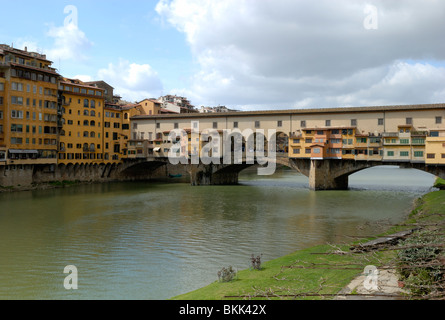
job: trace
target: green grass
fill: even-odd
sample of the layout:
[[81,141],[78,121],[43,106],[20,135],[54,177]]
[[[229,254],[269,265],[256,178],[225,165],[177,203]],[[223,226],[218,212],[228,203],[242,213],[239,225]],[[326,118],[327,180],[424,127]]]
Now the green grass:
[[[294,253],[262,264],[262,270],[245,270],[238,272],[237,279],[226,283],[216,281],[205,287],[189,293],[172,298],[174,300],[228,300],[233,299],[237,300],[250,298],[255,299],[293,299],[297,298],[304,299],[322,299],[313,295],[317,293],[327,295],[332,295],[337,293],[349,283],[353,278],[362,273],[365,267],[373,262],[377,263],[376,258],[368,254],[366,261],[363,255],[348,255],[326,254],[338,249],[327,245],[323,245],[299,251]],[[340,250],[349,251],[349,246],[342,246]],[[336,269],[331,267],[335,265],[339,267]],[[305,297],[303,293],[310,293]]]
[[437,178],[435,182],[434,187],[442,189],[445,189],[445,179]]
[[[216,281],[205,287],[179,296],[173,297],[172,300],[199,300],[262,299],[270,299],[272,294],[277,295],[272,299],[323,299],[314,295],[304,295],[304,293],[319,293],[327,296],[336,294],[353,280],[357,276],[362,273],[366,265],[374,265],[378,266],[394,259],[397,255],[397,251],[384,251],[376,253],[338,255],[340,254],[325,254],[332,253],[336,250],[349,251],[350,245],[342,245],[335,248],[328,245],[322,245],[296,252],[262,264],[263,270],[241,270],[235,280],[225,283]],[[435,191],[427,194],[416,201],[415,208],[405,222],[391,228],[383,234],[389,234],[414,227],[414,223],[436,221],[444,218],[439,215],[445,213],[445,191]],[[312,268],[315,266],[320,267],[330,267],[330,269]],[[306,266],[306,268],[293,268],[296,266]],[[370,239],[363,239],[359,242],[362,242]]]

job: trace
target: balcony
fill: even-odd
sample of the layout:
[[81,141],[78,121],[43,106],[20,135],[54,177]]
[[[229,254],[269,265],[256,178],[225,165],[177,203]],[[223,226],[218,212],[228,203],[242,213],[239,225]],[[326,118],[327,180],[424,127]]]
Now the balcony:
[[411,136],[426,137],[428,136],[428,131],[412,131],[411,134]]
[[399,137],[399,133],[397,132],[384,132],[386,133],[382,133],[382,137],[392,137],[397,138]]

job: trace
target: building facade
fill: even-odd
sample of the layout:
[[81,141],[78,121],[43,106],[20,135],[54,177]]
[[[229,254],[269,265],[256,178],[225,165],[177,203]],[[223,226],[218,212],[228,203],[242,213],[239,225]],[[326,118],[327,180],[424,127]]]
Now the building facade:
[[61,125],[60,119],[61,115],[58,106],[58,82],[60,76],[55,69],[51,67],[52,62],[46,59],[45,55],[25,50],[16,49],[6,45],[0,45],[0,165],[14,166],[41,164],[57,164],[58,138]]
[[350,108],[267,111],[212,114],[161,115],[149,117],[143,116],[132,117],[132,135],[140,138],[138,142],[140,148],[145,144],[149,151],[139,151],[140,153],[161,157],[167,156],[174,142],[168,140],[168,133],[174,129],[190,130],[195,122],[198,126],[197,131],[201,133],[207,130],[218,130],[221,134],[226,130],[253,131],[262,130],[266,133],[271,130],[275,130],[277,134],[277,152],[286,154],[291,158],[312,159],[316,160],[329,159],[345,159],[361,161],[416,162],[441,165],[445,165],[445,126],[443,120],[445,116],[445,104]]
[[101,163],[104,159],[104,141],[103,137],[104,127],[104,90],[93,86],[88,85],[78,80],[64,78],[60,83],[59,88],[59,93],[61,98],[62,120],[62,129],[60,133],[58,163],[63,164],[93,164]]

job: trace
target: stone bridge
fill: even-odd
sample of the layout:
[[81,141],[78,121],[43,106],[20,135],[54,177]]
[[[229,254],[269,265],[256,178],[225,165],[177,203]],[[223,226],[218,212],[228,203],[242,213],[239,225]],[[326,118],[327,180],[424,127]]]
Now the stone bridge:
[[[445,166],[435,165],[427,165],[423,163],[399,162],[346,160],[334,159],[315,160],[311,159],[296,159],[290,158],[285,155],[277,154],[277,158],[268,162],[274,161],[276,165],[280,165],[288,167],[297,171],[309,178],[309,186],[311,190],[344,190],[348,189],[349,176],[359,171],[372,167],[386,165],[397,166],[404,168],[412,168],[424,171],[445,179]],[[254,166],[259,167],[263,167],[267,165],[261,165],[256,161],[249,163],[243,162],[239,164],[217,164],[213,163],[209,164],[171,164],[167,158],[153,158],[129,160],[119,167],[120,175],[136,178],[140,176],[146,176],[162,167],[167,166],[167,172],[172,172],[173,168],[176,173],[181,172],[189,177],[192,186],[209,185],[229,185],[238,184],[239,173],[246,168]]]

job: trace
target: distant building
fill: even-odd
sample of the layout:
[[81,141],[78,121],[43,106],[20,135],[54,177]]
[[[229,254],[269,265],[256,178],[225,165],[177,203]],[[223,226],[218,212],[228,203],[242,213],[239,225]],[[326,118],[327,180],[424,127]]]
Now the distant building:
[[174,95],[167,95],[159,98],[158,101],[162,104],[163,108],[164,109],[168,110],[173,113],[199,113],[196,109],[190,102],[187,98]]
[[237,110],[229,109],[228,108],[224,106],[210,107],[201,106],[201,107],[199,110],[200,113],[214,113],[231,112],[237,112]]
[[103,89],[104,89],[104,94],[105,102],[107,103],[111,103],[115,102],[113,98],[114,98],[114,88],[110,85],[107,83],[103,81],[91,81],[89,82],[85,82],[86,85],[88,85]]

